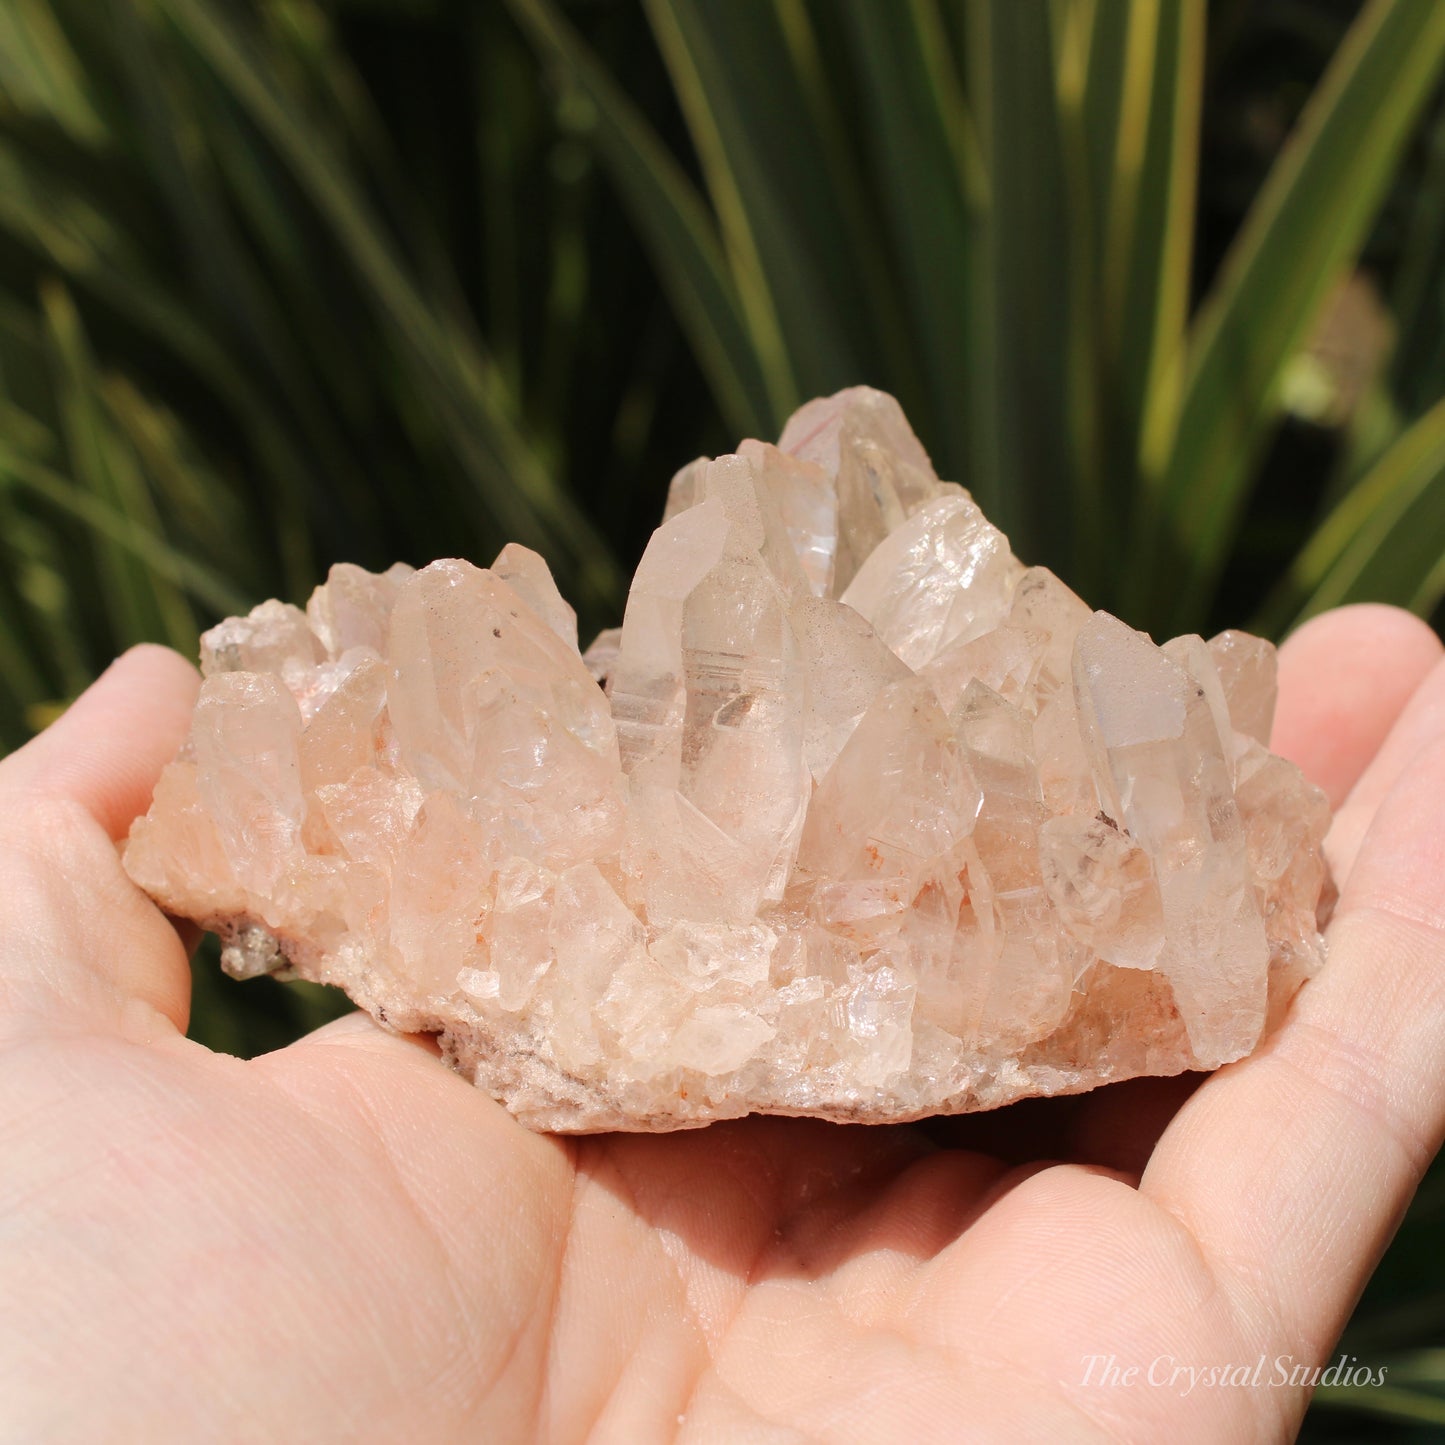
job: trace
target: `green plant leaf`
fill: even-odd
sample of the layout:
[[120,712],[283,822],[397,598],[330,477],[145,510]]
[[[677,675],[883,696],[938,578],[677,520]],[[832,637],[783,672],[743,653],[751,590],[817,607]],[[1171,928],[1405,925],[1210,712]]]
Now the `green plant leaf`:
[[[158,536],[161,528],[153,499],[132,454],[109,425],[78,316],[67,292],[54,282],[43,289],[41,298],[51,342],[68,459],[81,490],[91,496],[94,516],[110,515],[140,535]],[[110,606],[121,621],[121,637],[127,642],[164,641],[187,654],[195,648],[195,619],[181,593],[166,576],[141,562],[135,547],[123,544],[118,529],[95,529],[100,578]],[[30,470],[18,459],[11,459],[11,471]]]
[[[251,599],[223,577],[170,544],[154,527],[118,509],[109,499],[89,493],[68,478],[0,445],[0,492],[9,487],[29,494],[43,503],[78,520],[114,550],[141,565],[140,569],[185,591],[206,608],[219,615],[245,613]],[[169,641],[183,651],[194,651],[194,627]]]
[[1185,358],[1197,189],[1205,41],[1205,0],[1179,0],[1161,6],[1147,63],[1153,73],[1144,141],[1136,149],[1122,146],[1121,168],[1138,165],[1137,178],[1120,186],[1130,197],[1111,220],[1108,271],[1105,281],[1105,308],[1113,321],[1108,348],[1119,386],[1119,435],[1134,452],[1117,454],[1115,464],[1132,476],[1145,467],[1154,435],[1167,436],[1176,424]]
[[1402,0],[1370,0],[1337,53],[1232,247],[1195,326],[1177,425],[1172,436],[1157,438],[1159,473],[1145,473],[1149,485],[1137,555],[1150,563],[1145,581],[1158,615],[1170,628],[1198,624],[1237,527],[1261,444],[1275,413],[1280,375],[1304,340],[1333,283],[1358,250],[1378,209],[1397,157],[1445,61],[1445,6]]
[[[778,115],[759,144],[778,171],[778,186],[792,201],[796,224],[811,235],[810,252],[825,279],[825,305],[847,312],[862,359],[862,369],[848,381],[888,378],[905,408],[926,416],[926,395],[906,317],[904,297],[865,168],[860,164],[849,120],[856,110],[852,77],[824,59],[822,27],[813,25],[806,0],[772,0],[793,84],[769,81],[757,85],[754,92],[800,96],[804,111]],[[733,47],[733,65],[757,67],[754,37],[742,34]],[[937,67],[947,66],[947,35],[937,35],[930,55]],[[710,0],[716,10],[730,18],[739,11],[722,0]],[[830,14],[826,28],[829,40],[836,40],[839,24]],[[953,123],[961,131],[972,132],[965,113]],[[950,89],[946,70],[934,88]],[[974,140],[972,164],[982,171]]]
[[840,7],[854,64],[860,75],[865,134],[877,182],[880,212],[900,275],[909,324],[925,382],[926,411],[914,417],[915,425],[937,453],[942,469],[969,483],[986,507],[996,499],[995,476],[975,429],[973,400],[982,338],[975,294],[978,236],[988,192],[976,126],[964,100],[962,78],[935,0],[914,0],[884,8],[862,0],[846,0]]
[[907,373],[897,316],[898,294],[868,215],[857,166],[849,165],[831,77],[825,75],[806,7],[796,3],[731,4],[726,0],[652,0],[649,12],[685,107],[726,238],[736,229],[741,240],[728,248],[752,260],[732,267],[741,295],[758,290],[759,305],[784,352],[789,410],[799,397],[825,394],[847,384],[876,378],[883,350]]
[[775,269],[784,273],[774,280],[764,261],[757,234],[760,229],[779,230],[779,220],[738,117],[737,109],[696,7],[687,0],[643,0],[699,156],[737,292],[767,383],[776,425],[800,401],[793,358],[789,353],[779,314],[781,287],[802,281],[796,257],[789,254],[787,239],[779,238],[769,246]]
[[731,427],[745,435],[767,434],[775,417],[775,401],[709,210],[679,166],[614,81],[547,0],[508,0],[515,17],[541,54],[557,67],[595,108],[598,145],[684,326]]
[[994,516],[1024,557],[1056,559],[1077,577],[1082,551],[1078,523],[1092,501],[1087,417],[1078,403],[1083,358],[1074,339],[1080,301],[1079,253],[1070,245],[1070,218],[1063,169],[1063,138],[1049,8],[1003,0],[978,0],[965,11],[972,26],[969,57],[970,95],[976,108],[989,183],[988,223],[981,252],[979,364],[975,379],[982,474]]
[[429,409],[477,483],[473,501],[494,516],[502,532],[566,559],[586,603],[605,597],[614,606],[622,591],[614,557],[584,514],[541,464],[519,428],[516,403],[499,372],[460,315],[440,311],[420,291],[341,160],[288,101],[247,36],[208,0],[157,0],[164,11],[202,55],[242,109],[271,142],[325,219],[339,250],[366,283],[368,296],[403,354],[420,372],[414,394]]
[[1290,568],[1259,619],[1261,627],[1276,634],[1318,612],[1352,601],[1386,601],[1428,613],[1445,593],[1445,417],[1444,400],[1407,428],[1329,513]]
[[[100,300],[154,344],[163,347],[231,412],[262,458],[265,493],[282,499],[272,517],[285,545],[295,532],[286,526],[286,508],[303,505],[313,483],[307,463],[299,453],[294,436],[237,357],[229,353],[172,290],[150,274],[148,259],[111,218],[68,189],[67,178],[53,171],[36,172],[0,142],[0,231],[7,232],[90,297]],[[315,577],[308,561],[291,570],[291,592],[300,593]],[[336,468],[338,489],[345,487],[351,467]]]
[[1429,128],[1424,165],[1410,199],[1389,299],[1390,309],[1400,330],[1389,366],[1391,388],[1412,416],[1445,391],[1445,102],[1441,102]]
[[1445,1398],[1419,1390],[1405,1389],[1390,1385],[1360,1385],[1356,1386],[1329,1386],[1320,1388],[1313,1398],[1313,1404],[1325,1408],[1346,1408],[1379,1418],[1407,1424],[1445,1425]]
[[82,70],[52,7],[43,0],[8,0],[0,9],[0,94],[21,108],[38,110],[53,116],[73,133],[95,139],[103,133],[102,123],[90,99]]

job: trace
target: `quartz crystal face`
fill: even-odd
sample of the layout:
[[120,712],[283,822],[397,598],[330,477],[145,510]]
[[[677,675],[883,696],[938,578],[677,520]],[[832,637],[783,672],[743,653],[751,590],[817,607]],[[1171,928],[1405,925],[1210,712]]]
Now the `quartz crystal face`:
[[537,554],[509,545],[487,570],[456,559],[374,575],[342,564],[302,610],[270,601],[206,635],[201,696],[190,738],[126,843],[125,867],[164,908],[222,933],[225,967],[241,977],[274,970],[338,985],[389,1028],[437,1033],[447,1060],[534,1129],[663,1131],[757,1111],[876,1123],[994,1107],[1023,1096],[1071,1093],[1133,1076],[1213,1068],[1251,1052],[1319,964],[1327,803],[1293,765],[1267,752],[1276,685],[1273,647],[1239,632],[1163,645],[1088,606],[1046,569],[1024,567],[963,489],[940,481],[893,398],[858,387],[802,407],[775,446],[757,441],[682,469],[635,577],[622,621],[580,654],[575,617]]

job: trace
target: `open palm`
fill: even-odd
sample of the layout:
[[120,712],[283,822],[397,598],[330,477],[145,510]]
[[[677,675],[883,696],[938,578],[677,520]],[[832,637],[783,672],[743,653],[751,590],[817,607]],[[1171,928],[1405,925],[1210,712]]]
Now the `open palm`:
[[[1445,671],[1435,637],[1401,613],[1358,607],[1311,623],[1284,649],[1276,746],[1299,761],[1340,807],[1329,846],[1343,896],[1330,931],[1331,961],[1261,1053],[1206,1080],[1145,1081],[972,1118],[887,1129],[755,1117],[675,1136],[533,1136],[420,1047],[355,1016],[250,1063],[211,1053],[184,1039],[189,971],[182,939],[120,870],[114,848],[185,729],[196,681],[180,659],[154,648],[129,654],[51,730],[0,766],[0,1434],[4,1439],[610,1441],[1279,1439],[1298,1425],[1308,1390],[1278,1375],[1324,1360],[1440,1137],[1445,1114]],[[1188,1371],[1258,1366],[1265,1383],[1189,1389]]]

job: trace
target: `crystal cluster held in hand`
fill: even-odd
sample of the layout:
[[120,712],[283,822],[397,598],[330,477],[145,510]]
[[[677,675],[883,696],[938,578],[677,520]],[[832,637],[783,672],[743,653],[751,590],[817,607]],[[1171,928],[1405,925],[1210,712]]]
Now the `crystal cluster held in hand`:
[[574,616],[536,553],[509,545],[487,570],[456,559],[375,575],[341,564],[302,610],[271,601],[207,634],[194,729],[125,847],[127,870],[163,907],[222,933],[226,967],[239,976],[283,970],[339,986],[390,1028],[438,1033],[445,1057],[532,1128],[668,1130],[755,1111],[891,1122],[1221,1064],[1249,1053],[1323,956],[1316,915],[1328,885],[1321,849],[1329,808],[1293,765],[1267,751],[1276,673],[1271,645],[1236,631],[1162,645],[1086,605],[1047,569],[1025,568],[961,487],[941,482],[892,398],[860,387],[802,407],[775,446],[755,441],[680,471],[630,590],[623,624],[580,653]]

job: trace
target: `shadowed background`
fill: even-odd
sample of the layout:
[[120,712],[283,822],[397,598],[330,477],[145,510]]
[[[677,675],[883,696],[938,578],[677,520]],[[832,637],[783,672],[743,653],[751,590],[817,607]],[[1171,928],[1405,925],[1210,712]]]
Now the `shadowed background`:
[[[798,401],[862,381],[897,393],[942,475],[965,483],[1028,561],[1048,563],[1091,601],[1159,634],[1247,623],[1275,637],[1312,612],[1350,599],[1392,600],[1434,618],[1445,588],[1445,9],[1433,0],[609,0],[0,0],[0,750],[20,744],[129,643],[158,639],[194,656],[198,629],[273,594],[300,603],[334,560],[374,566],[460,554],[484,565],[508,539],[542,551],[589,633],[619,620],[625,586],[677,465],[748,435],[773,436]],[[1389,1369],[1387,1389],[1323,1390],[1305,1430],[1310,1439],[1439,1439],[1445,1412],[1445,1176],[1436,1168],[1351,1327],[1344,1352]],[[338,1007],[321,989],[223,982],[208,950],[197,961],[193,1035],[240,1054],[275,1047]]]

